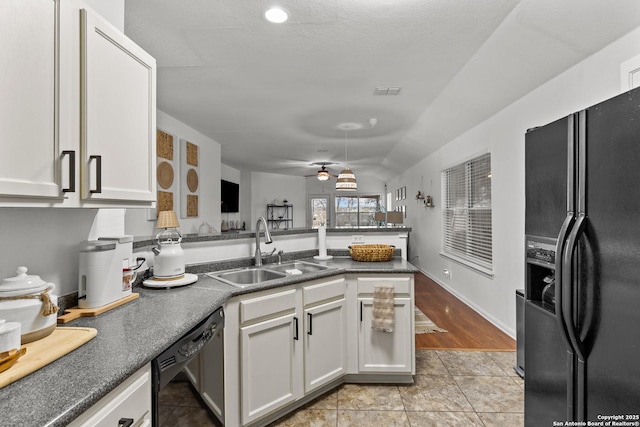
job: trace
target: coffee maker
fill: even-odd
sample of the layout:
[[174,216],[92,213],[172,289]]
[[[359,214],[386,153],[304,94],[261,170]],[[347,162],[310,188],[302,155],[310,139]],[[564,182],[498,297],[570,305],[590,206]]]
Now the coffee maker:
[[79,255],[78,308],[94,308],[103,306],[130,295],[132,283],[135,277],[131,272],[132,259],[133,236],[126,235],[111,237],[101,237],[97,240],[83,242],[80,246]]

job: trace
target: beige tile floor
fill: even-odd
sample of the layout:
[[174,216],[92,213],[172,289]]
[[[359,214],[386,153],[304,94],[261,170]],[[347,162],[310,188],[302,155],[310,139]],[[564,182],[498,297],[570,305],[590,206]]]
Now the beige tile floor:
[[[324,395],[293,413],[273,423],[269,427],[330,426],[341,427],[371,425],[380,426],[434,427],[465,426],[499,427],[510,426],[516,427],[524,425],[524,382],[513,370],[516,352],[494,352],[419,350],[416,354],[416,375],[414,385],[367,385],[345,384],[335,390]],[[220,425],[208,411],[187,382],[176,382],[167,387],[161,394],[160,420],[162,426],[216,426]]]

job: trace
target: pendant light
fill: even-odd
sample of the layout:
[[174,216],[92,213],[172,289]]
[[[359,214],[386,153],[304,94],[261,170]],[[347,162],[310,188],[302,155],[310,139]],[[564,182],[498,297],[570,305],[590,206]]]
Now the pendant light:
[[[357,182],[354,174],[348,166],[344,166],[346,167],[339,173],[336,183],[335,191],[357,191]],[[345,164],[349,163],[348,162],[347,141],[347,129],[344,129],[345,137]]]

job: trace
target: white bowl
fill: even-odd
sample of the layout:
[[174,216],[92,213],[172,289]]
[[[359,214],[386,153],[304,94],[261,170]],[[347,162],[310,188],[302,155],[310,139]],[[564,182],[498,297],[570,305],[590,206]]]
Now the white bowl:
[[21,324],[17,322],[6,322],[3,318],[0,321],[0,353],[8,351],[14,349],[19,349],[21,344]]
[[58,297],[51,293],[55,288],[55,284],[45,282],[36,275],[26,275],[27,267],[19,267],[15,277],[3,279],[0,285],[0,297],[8,297],[13,298],[25,297],[18,299],[8,299],[0,300],[0,319],[4,319],[8,322],[17,322],[21,324],[21,340],[22,344],[28,343],[47,336],[53,332],[57,323],[57,312],[46,315],[43,314],[43,303],[41,296],[45,291],[48,295],[51,302],[57,307]]

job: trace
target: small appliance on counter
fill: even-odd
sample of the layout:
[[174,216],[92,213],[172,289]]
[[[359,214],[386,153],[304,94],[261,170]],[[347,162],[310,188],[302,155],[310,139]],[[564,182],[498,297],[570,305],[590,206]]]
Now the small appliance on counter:
[[45,337],[51,334],[55,329],[58,309],[57,305],[58,297],[52,293],[55,289],[55,284],[43,280],[37,275],[27,275],[27,267],[23,266],[17,268],[16,277],[4,278],[0,284],[0,318],[8,322],[20,322],[20,333],[21,343],[25,344]]
[[152,249],[154,255],[153,278],[143,281],[144,286],[166,288],[188,285],[197,281],[197,276],[189,273],[185,273],[184,251],[181,246],[182,236],[178,229],[179,223],[175,211],[159,211],[156,228],[163,229],[156,236],[157,246]]
[[101,237],[96,241],[87,241],[80,244],[78,299],[78,307],[82,309],[101,307],[131,295],[131,284],[135,279],[131,267],[133,240],[131,235],[111,237]]

